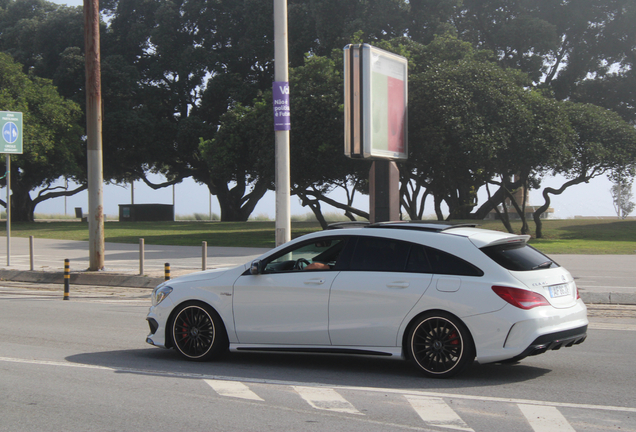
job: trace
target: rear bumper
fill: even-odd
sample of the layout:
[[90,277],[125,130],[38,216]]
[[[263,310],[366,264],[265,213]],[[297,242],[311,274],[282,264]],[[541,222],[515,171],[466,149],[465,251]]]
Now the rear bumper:
[[587,336],[587,325],[577,328],[543,335],[537,338],[520,354],[510,360],[517,361],[527,357],[542,354],[550,350],[557,350],[563,347],[570,347],[584,342]]

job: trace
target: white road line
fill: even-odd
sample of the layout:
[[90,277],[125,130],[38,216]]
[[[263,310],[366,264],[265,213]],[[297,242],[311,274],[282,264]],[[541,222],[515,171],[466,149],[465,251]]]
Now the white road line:
[[518,404],[518,406],[535,432],[576,432],[561,413],[554,407],[538,406],[534,405]]
[[294,390],[315,409],[339,412],[360,415],[364,415],[332,388],[309,387],[301,386],[293,386]]
[[236,398],[259,401],[263,401],[263,399],[261,398],[252,391],[244,384],[240,382],[220,380],[215,380],[205,379],[204,381],[209,385],[221,396],[231,397]]
[[416,412],[428,426],[432,426],[470,432],[475,431],[467,425],[451,407],[447,405],[442,398],[426,397],[409,395],[405,395],[406,398]]
[[24,364],[33,364],[93,369],[116,372],[144,374],[148,375],[181,378],[209,379],[262,384],[289,386],[302,388],[340,390],[408,395],[478,401],[484,401],[500,403],[525,404],[529,405],[573,408],[578,409],[587,409],[614,412],[636,413],[636,407],[632,407],[556,402],[486,396],[423,391],[404,388],[390,388],[343,386],[332,386],[328,387],[323,384],[318,383],[252,378],[248,377],[226,376],[180,372],[174,372],[162,370],[128,368],[118,367],[111,367],[70,362],[6,357],[0,357],[0,362],[6,362]]

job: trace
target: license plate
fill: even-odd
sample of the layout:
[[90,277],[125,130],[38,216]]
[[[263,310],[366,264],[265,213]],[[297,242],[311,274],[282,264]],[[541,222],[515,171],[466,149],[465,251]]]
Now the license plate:
[[570,295],[570,289],[568,284],[560,284],[562,285],[558,285],[550,286],[549,289],[551,298],[561,297],[565,296]]

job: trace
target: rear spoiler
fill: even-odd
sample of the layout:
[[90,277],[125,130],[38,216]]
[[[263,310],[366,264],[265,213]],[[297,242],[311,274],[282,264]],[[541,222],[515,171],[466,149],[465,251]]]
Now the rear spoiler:
[[509,237],[501,238],[493,241],[480,247],[487,247],[501,245],[506,244],[527,243],[531,236],[529,235],[517,235]]

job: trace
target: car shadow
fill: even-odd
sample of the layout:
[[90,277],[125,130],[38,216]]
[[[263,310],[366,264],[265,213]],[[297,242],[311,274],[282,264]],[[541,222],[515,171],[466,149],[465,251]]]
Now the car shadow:
[[141,374],[192,379],[212,378],[265,382],[287,382],[297,384],[317,384],[330,386],[377,387],[394,389],[435,390],[457,389],[479,387],[494,387],[534,380],[548,374],[552,370],[520,363],[480,365],[476,362],[458,376],[450,379],[432,379],[422,376],[414,366],[401,360],[360,356],[264,353],[242,353],[230,352],[211,362],[191,362],[184,360],[173,350],[143,349],[98,352],[73,355],[66,358],[69,362],[113,369],[115,373]]

